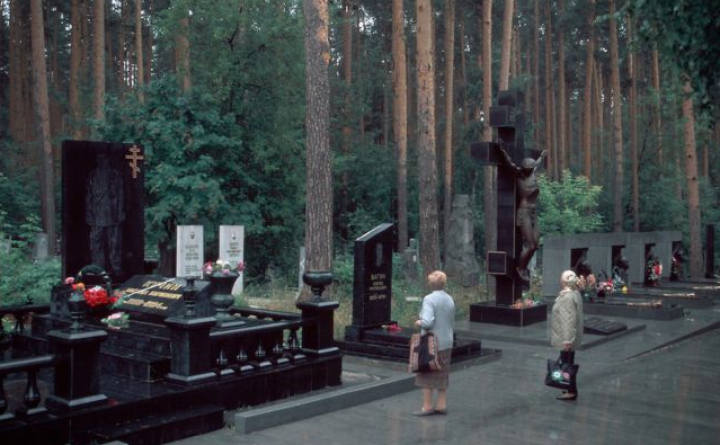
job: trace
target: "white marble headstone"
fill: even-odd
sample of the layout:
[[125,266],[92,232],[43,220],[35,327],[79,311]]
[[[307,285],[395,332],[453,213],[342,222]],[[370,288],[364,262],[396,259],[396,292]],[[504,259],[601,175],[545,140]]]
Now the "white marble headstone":
[[176,276],[181,277],[202,277],[203,273],[204,247],[204,233],[202,225],[179,225],[177,228],[177,237]]
[[[244,260],[244,226],[238,225],[221,225],[219,228],[219,258],[230,262],[234,267]],[[244,272],[239,272],[239,276],[234,285],[232,291],[233,295],[241,294],[244,290],[243,279]]]

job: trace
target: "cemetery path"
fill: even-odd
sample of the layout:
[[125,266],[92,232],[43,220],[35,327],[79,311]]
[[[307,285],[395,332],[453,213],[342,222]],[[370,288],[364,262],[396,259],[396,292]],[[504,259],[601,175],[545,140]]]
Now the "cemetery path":
[[[359,443],[399,445],[423,443],[446,444],[553,444],[616,445],[644,443],[683,444],[716,444],[720,435],[720,337],[720,309],[714,307],[706,310],[690,312],[680,320],[645,322],[641,330],[578,352],[576,360],[580,365],[578,401],[572,402],[556,401],[557,391],[543,386],[546,358],[555,358],[556,352],[549,347],[530,342],[483,340],[483,346],[502,349],[502,359],[479,365],[459,367],[453,371],[448,396],[448,414],[416,418],[410,414],[420,406],[420,391],[413,390],[333,412],[247,434],[229,428],[175,442],[174,445],[244,444],[281,445],[297,444],[354,445]],[[546,327],[541,325],[532,329],[521,328],[518,336],[528,335],[528,330],[542,340]],[[477,328],[478,323],[461,324],[461,329]],[[490,331],[497,329],[482,323],[481,330]]]

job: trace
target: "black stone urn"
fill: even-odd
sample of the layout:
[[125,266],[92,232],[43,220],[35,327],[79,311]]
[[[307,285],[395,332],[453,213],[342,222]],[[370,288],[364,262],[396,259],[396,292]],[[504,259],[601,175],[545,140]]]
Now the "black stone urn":
[[209,276],[209,279],[213,287],[213,294],[210,300],[216,312],[215,317],[220,323],[233,319],[229,311],[234,302],[234,297],[232,294],[232,288],[239,275],[235,273],[225,275],[220,273],[215,273]]
[[329,271],[308,271],[303,273],[303,282],[309,286],[310,286],[313,293],[313,299],[317,300],[321,299],[324,288],[332,283],[333,279],[333,274]]

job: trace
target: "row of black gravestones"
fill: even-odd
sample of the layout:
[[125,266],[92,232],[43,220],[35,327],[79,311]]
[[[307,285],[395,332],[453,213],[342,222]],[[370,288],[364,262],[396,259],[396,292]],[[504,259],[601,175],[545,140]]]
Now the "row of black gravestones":
[[523,289],[529,285],[528,264],[538,246],[539,236],[536,225],[535,204],[539,190],[534,170],[542,164],[545,153],[526,149],[524,144],[525,116],[523,112],[523,94],[516,90],[498,92],[498,105],[490,108],[490,125],[497,130],[497,141],[475,143],[471,145],[471,156],[482,165],[497,166],[497,219],[494,223],[497,228],[497,245],[494,249],[488,248],[486,262],[487,274],[494,276],[494,302],[470,304],[470,321],[522,326],[547,320],[547,307],[543,304],[528,306],[521,304],[515,307],[516,303],[521,302]]

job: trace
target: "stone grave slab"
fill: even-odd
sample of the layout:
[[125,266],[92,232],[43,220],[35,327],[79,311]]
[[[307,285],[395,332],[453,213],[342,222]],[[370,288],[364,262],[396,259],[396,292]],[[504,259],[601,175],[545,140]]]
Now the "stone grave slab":
[[584,319],[584,332],[588,334],[601,335],[611,335],[628,329],[627,325],[616,321],[603,319],[595,317],[589,317]]

